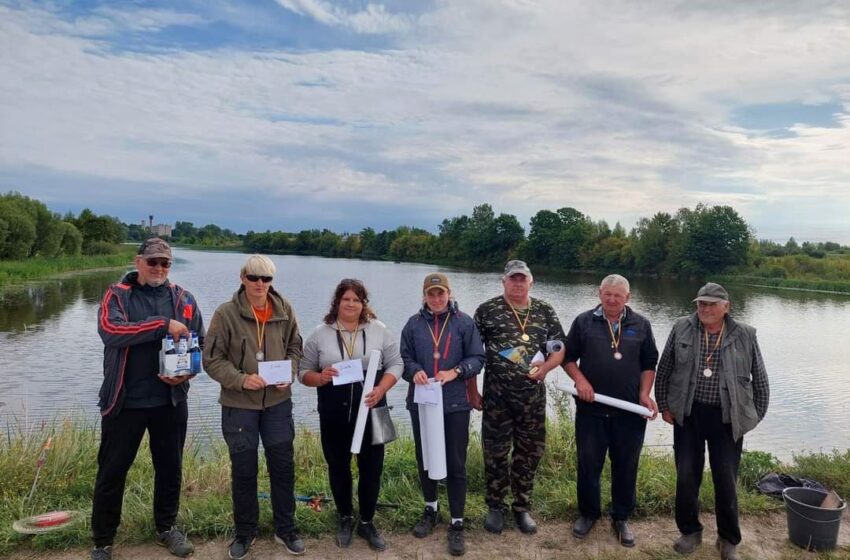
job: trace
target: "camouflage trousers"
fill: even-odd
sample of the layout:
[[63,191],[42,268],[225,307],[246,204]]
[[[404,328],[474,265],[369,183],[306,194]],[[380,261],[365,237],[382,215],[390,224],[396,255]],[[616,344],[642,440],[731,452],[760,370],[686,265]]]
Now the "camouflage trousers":
[[545,422],[546,400],[545,388],[541,385],[540,390],[517,392],[499,392],[491,390],[485,392],[483,403],[482,438],[486,488],[485,501],[490,508],[503,508],[509,485],[513,495],[512,510],[518,512],[529,511],[534,478],[545,449]]

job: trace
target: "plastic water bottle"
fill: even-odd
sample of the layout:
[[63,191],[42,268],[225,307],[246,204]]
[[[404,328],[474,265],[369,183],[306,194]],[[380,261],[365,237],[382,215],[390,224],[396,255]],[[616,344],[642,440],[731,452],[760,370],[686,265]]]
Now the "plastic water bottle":
[[167,334],[164,340],[164,346],[165,354],[175,354],[176,352],[173,336],[171,334]]
[[187,338],[183,335],[181,335],[178,341],[177,346],[177,355],[188,354],[188,342]]
[[191,355],[191,374],[197,374],[201,372],[201,350],[199,346],[199,338],[197,332],[193,331],[191,333],[191,342],[189,351]]

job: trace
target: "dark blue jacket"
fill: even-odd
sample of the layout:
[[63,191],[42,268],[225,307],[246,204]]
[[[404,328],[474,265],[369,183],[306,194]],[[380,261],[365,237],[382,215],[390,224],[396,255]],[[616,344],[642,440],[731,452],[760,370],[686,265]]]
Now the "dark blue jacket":
[[401,333],[400,351],[404,364],[403,378],[409,382],[407,401],[407,408],[411,410],[416,406],[413,402],[414,384],[412,380],[417,371],[424,370],[430,379],[439,371],[460,367],[462,373],[454,380],[443,385],[443,400],[445,413],[471,410],[467,399],[465,381],[474,378],[483,367],[485,356],[483,343],[474,321],[471,317],[459,311],[456,301],[450,301],[447,311],[436,317],[437,336],[448,317],[449,323],[440,341],[439,350],[441,355],[435,372],[434,344],[431,332],[435,327],[435,315],[425,306],[410,318]]
[[[103,381],[99,394],[99,405],[102,416],[119,413],[122,407],[124,396],[124,375],[130,347],[135,345],[163,339],[168,331],[169,320],[174,319],[186,324],[190,331],[196,331],[201,342],[205,334],[204,325],[200,311],[193,296],[178,285],[166,283],[171,292],[173,307],[173,315],[168,317],[162,316],[150,317],[142,321],[131,322],[128,318],[128,309],[132,292],[137,285],[137,272],[129,272],[120,283],[111,285],[104,295],[98,314],[98,332],[104,344]],[[189,386],[188,381],[171,387],[171,399],[173,405],[186,400]]]

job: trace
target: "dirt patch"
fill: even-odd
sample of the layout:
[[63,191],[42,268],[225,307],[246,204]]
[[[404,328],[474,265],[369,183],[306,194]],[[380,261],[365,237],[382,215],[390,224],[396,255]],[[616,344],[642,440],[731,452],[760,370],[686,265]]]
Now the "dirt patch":
[[[678,535],[674,521],[668,518],[653,518],[632,522],[638,545],[631,550],[619,546],[608,524],[600,520],[586,539],[579,541],[570,536],[571,524],[566,522],[545,522],[535,536],[526,536],[511,528],[499,535],[492,535],[479,528],[466,531],[467,554],[463,558],[473,560],[489,560],[505,558],[525,560],[549,560],[607,559],[612,560],[647,559],[659,560],[681,558],[672,551],[671,545]],[[742,558],[753,560],[780,560],[828,558],[833,559],[850,559],[850,514],[846,514],[839,533],[839,549],[827,556],[807,553],[788,542],[785,513],[749,517],[742,519],[743,542],[739,548]],[[429,538],[417,539],[408,534],[387,534],[388,548],[383,554],[370,551],[363,540],[356,537],[351,547],[343,550],[336,547],[331,536],[315,539],[306,539],[307,551],[305,557],[362,560],[398,560],[405,559],[426,560],[451,557],[446,552],[446,526],[443,522]],[[120,545],[114,551],[114,560],[170,560],[174,558],[163,549],[152,544]],[[69,551],[46,552],[18,551],[10,556],[10,560],[75,560],[88,557],[88,550],[78,549]],[[195,538],[196,551],[193,559],[226,560],[228,540],[218,539],[202,542]],[[718,558],[714,545],[716,527],[713,516],[705,515],[701,518],[706,529],[704,544],[688,560],[705,560]],[[258,539],[250,556],[255,560],[291,558],[281,547],[268,538]]]

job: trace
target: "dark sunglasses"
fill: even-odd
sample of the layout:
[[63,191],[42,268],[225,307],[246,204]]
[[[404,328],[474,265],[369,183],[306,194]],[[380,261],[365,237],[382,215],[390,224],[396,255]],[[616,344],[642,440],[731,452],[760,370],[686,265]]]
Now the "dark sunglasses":
[[168,259],[162,258],[149,258],[145,260],[147,265],[152,268],[158,265],[166,269],[170,268],[172,263]]
[[246,279],[251,282],[256,282],[261,279],[263,283],[271,283],[274,277],[270,276],[262,276],[250,274],[246,274]]

